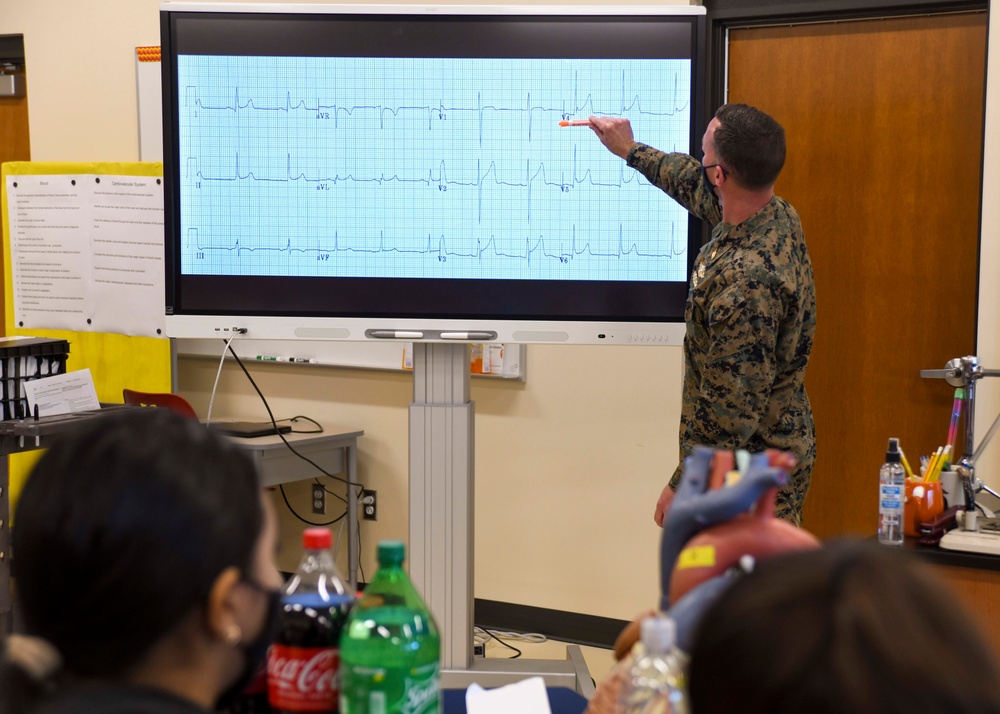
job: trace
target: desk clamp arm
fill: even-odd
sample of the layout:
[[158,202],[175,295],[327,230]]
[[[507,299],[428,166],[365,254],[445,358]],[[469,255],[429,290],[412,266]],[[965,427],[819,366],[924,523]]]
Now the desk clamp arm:
[[965,502],[965,518],[962,526],[963,530],[977,530],[975,494],[983,490],[1000,499],[999,494],[983,484],[975,475],[975,464],[988,444],[1000,428],[1000,414],[994,421],[978,448],[975,447],[974,435],[975,431],[975,406],[976,382],[983,377],[1000,377],[1000,370],[983,368],[976,356],[966,356],[950,360],[942,370],[920,370],[920,376],[924,378],[944,378],[951,386],[964,388],[965,428],[963,457],[956,466],[956,471],[962,480]]

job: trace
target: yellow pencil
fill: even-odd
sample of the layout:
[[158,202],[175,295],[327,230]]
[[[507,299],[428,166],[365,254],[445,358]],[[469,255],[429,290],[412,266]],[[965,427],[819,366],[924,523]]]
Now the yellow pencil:
[[899,446],[899,451],[901,459],[902,464],[909,479],[914,479],[915,477],[913,472],[906,458],[902,448]]
[[939,447],[932,456],[925,470],[923,477],[923,482],[928,482],[930,479],[933,472],[937,465],[942,453],[942,447]]
[[931,482],[939,480],[940,475],[943,469],[944,464],[949,460],[951,451],[951,444],[945,446],[941,453],[940,457],[935,465],[934,471],[931,475],[930,480]]

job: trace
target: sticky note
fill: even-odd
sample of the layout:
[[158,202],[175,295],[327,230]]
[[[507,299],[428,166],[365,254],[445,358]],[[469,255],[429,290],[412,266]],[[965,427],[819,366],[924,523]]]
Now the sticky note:
[[715,546],[708,545],[685,548],[680,554],[677,565],[677,569],[704,568],[715,567],[716,557],[716,551]]

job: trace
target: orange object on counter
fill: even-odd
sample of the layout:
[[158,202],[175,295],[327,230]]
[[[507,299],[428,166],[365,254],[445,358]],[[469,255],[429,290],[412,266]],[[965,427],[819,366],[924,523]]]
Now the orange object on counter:
[[920,536],[920,525],[932,519],[944,511],[944,502],[942,484],[939,479],[931,482],[915,481],[907,479],[905,483],[904,526],[904,534],[908,536]]

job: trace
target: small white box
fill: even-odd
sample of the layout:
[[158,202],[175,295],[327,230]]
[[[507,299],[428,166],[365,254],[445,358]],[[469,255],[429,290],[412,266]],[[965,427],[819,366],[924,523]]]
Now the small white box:
[[14,97],[16,98],[25,96],[25,84],[24,75],[0,74],[0,97]]

